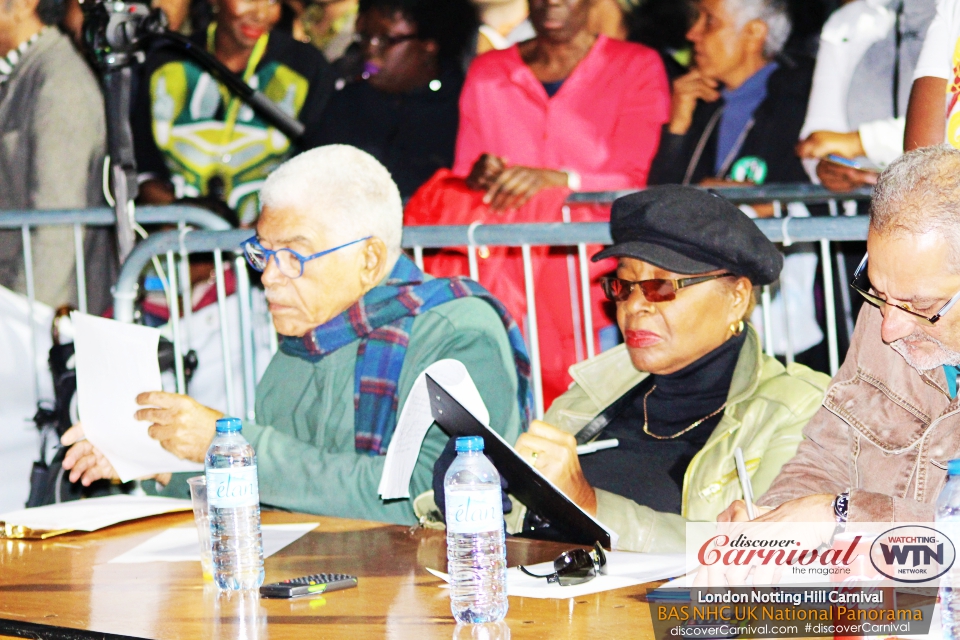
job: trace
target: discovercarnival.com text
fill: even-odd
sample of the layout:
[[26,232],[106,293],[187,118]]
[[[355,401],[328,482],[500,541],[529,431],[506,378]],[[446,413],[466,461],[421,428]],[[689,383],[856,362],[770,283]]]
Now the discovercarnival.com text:
[[[759,637],[774,637],[795,636],[800,632],[797,625],[751,625],[719,624],[714,626],[699,625],[674,627],[669,630],[672,636],[687,638],[716,638],[740,636]],[[833,624],[809,623],[804,626],[803,632],[820,635],[864,635],[905,634],[910,632],[911,625],[909,621],[898,623],[881,624],[866,622],[854,624]]]

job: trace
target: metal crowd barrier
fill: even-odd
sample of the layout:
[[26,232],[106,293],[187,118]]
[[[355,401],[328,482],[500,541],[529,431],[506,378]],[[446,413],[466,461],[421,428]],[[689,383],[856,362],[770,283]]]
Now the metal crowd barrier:
[[[137,246],[124,264],[114,291],[116,320],[134,322],[134,306],[140,275],[153,258],[166,256],[170,281],[167,290],[178,291],[176,261],[186,259],[190,253],[210,252],[214,254],[227,404],[230,414],[254,418],[254,392],[256,384],[253,357],[250,286],[239,244],[253,234],[251,230],[164,232],[154,234]],[[471,276],[477,277],[476,247],[485,245],[489,247],[520,247],[523,261],[531,356],[537,416],[541,418],[544,412],[540,374],[540,356],[531,250],[533,246],[576,247],[582,305],[585,335],[593,337],[592,317],[590,310],[587,244],[611,244],[608,223],[543,223],[533,224],[405,227],[402,247],[412,251],[416,262],[422,267],[424,250],[452,247],[467,247]],[[758,227],[773,241],[786,246],[801,242],[818,243],[823,278],[830,371],[834,374],[839,366],[838,317],[834,296],[834,260],[842,283],[847,280],[841,255],[832,253],[831,242],[861,241],[866,238],[868,223],[867,216],[841,216],[837,214],[843,202],[869,199],[869,192],[846,193],[841,198],[818,187],[772,186],[760,188],[743,188],[716,190],[739,204],[773,202],[775,215],[785,212],[788,202],[827,203],[832,215],[819,217],[779,217],[756,220]],[[233,390],[224,285],[224,250],[236,266],[240,310],[239,314],[244,398],[241,405]],[[169,300],[177,366],[177,390],[184,392],[179,322],[179,301],[172,295]],[[773,352],[773,333],[769,313],[771,298],[770,287],[764,287],[760,295],[765,327],[765,351]],[[608,202],[622,193],[574,194],[570,202],[583,203]],[[852,334],[849,300],[841,290],[846,324]],[[595,351],[592,339],[587,339],[587,356],[592,357]]]
[[[113,209],[104,207],[84,210],[32,210],[26,211],[0,210],[0,230],[20,230],[23,246],[24,276],[30,321],[35,390],[38,400],[40,385],[39,378],[37,337],[34,319],[35,285],[31,230],[39,227],[56,226],[73,226],[76,283],[79,311],[87,312],[86,265],[84,253],[84,227],[112,227],[117,223]],[[207,209],[180,205],[168,206],[147,206],[136,208],[135,221],[140,225],[177,225],[182,234],[191,228],[221,230],[230,229],[230,224]]]

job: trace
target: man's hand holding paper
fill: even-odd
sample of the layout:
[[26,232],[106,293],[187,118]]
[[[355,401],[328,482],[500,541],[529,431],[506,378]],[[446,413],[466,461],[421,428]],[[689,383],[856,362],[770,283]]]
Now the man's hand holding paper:
[[84,486],[88,486],[93,482],[100,479],[120,479],[115,470],[106,458],[93,444],[86,440],[81,423],[78,422],[65,432],[61,438],[61,445],[72,447],[66,454],[62,464],[63,468],[70,471],[69,481],[73,483],[80,481]]
[[[82,424],[78,422],[65,432],[61,439],[61,445],[71,447],[65,456],[62,464],[63,468],[71,471],[69,478],[70,482],[80,482],[85,487],[100,479],[120,479],[115,469],[101,452],[86,439],[83,431]],[[164,485],[169,484],[171,473],[161,473],[151,478]]]
[[[216,413],[183,396],[159,392],[145,393],[161,387],[157,350],[159,334],[157,330],[95,317],[75,312],[72,316],[75,331],[78,407],[84,426],[76,425],[63,435],[62,444],[73,446],[64,459],[64,468],[71,470],[71,481],[79,479],[86,485],[100,478],[117,478],[123,481],[152,477],[173,472],[199,470],[203,454],[195,455],[204,436],[204,419]],[[140,409],[137,403],[146,401],[158,405],[150,409]],[[205,451],[212,436],[206,433]]]
[[189,396],[158,391],[140,393],[136,399],[139,405],[146,407],[138,410],[135,414],[135,419],[151,423],[147,433],[150,437],[160,442],[163,448],[182,459],[202,463],[215,434],[217,420],[224,417],[223,413],[202,405]]

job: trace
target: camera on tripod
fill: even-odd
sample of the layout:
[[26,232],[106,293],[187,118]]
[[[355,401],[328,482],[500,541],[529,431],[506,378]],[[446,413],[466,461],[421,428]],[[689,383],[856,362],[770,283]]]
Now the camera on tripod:
[[164,35],[168,24],[165,14],[159,9],[152,9],[144,3],[103,0],[86,0],[80,4],[84,14],[83,39],[93,56],[98,66],[105,68],[123,66],[136,62],[142,62],[144,57],[143,47],[147,38]]
[[298,140],[305,130],[303,124],[286,113],[262,94],[246,84],[241,77],[231,71],[210,53],[187,38],[167,28],[168,22],[164,13],[143,3],[118,0],[80,0],[84,16],[83,39],[98,68],[104,93],[107,124],[107,144],[110,163],[110,181],[117,224],[117,236],[120,261],[124,261],[133,249],[135,242],[133,212],[138,190],[136,164],[129,118],[131,106],[132,63],[143,62],[145,49],[153,40],[175,48],[194,60],[241,100],[250,106],[292,141]]

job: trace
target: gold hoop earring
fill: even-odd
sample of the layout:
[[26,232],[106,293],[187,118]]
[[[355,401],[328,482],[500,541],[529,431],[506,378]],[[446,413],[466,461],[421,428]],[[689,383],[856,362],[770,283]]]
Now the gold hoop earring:
[[737,322],[729,324],[729,328],[734,337],[741,335],[745,327],[744,321],[742,319]]

